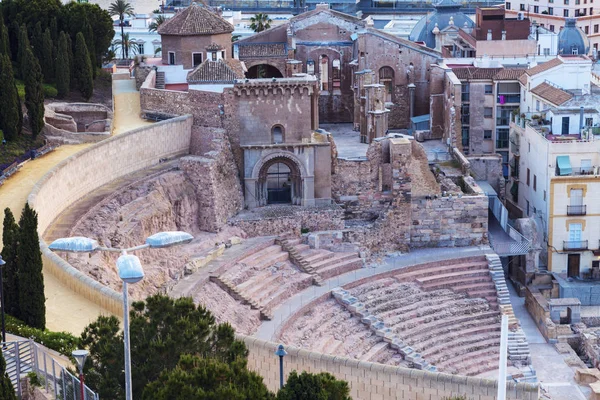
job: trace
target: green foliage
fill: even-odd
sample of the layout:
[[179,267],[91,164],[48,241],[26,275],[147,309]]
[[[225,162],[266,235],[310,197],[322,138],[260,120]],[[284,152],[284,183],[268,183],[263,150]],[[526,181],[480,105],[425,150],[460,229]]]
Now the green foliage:
[[[124,21],[125,17],[134,15],[134,10],[132,5],[128,1],[124,0],[115,0],[109,7],[109,14],[112,16],[117,16],[120,22],[121,32],[121,41],[123,42],[125,41],[124,26]],[[122,58],[126,57],[125,47],[121,47],[122,51]]]
[[83,34],[90,58],[91,66],[92,67],[93,79],[95,79],[96,75],[95,71],[97,66],[96,54],[94,48],[95,47],[94,42],[94,38],[91,26],[88,22],[87,18],[86,18],[83,25],[82,34]]
[[338,380],[332,375],[328,373],[310,374],[312,373],[303,372],[299,375],[296,371],[292,371],[285,385],[277,394],[277,400],[351,400],[349,394],[350,390],[347,382]]
[[0,95],[0,126],[7,141],[13,141],[21,133],[22,123],[20,112],[21,105],[19,99],[13,73],[12,64],[9,58],[8,54],[0,54],[0,92],[3,95]]
[[[44,98],[52,98],[57,97],[57,88],[55,84],[50,84],[44,83],[43,86]],[[15,80],[17,93],[20,100],[25,100],[25,83],[21,80]]]
[[[41,252],[39,246],[39,238],[37,228],[38,222],[37,213],[26,203],[19,222],[19,245],[17,249],[17,264],[19,296],[19,316],[25,324],[35,328],[45,329],[45,307],[44,284],[42,272],[42,261]],[[28,51],[28,58],[34,58],[32,53]]]
[[10,59],[10,46],[8,29],[5,25],[3,20],[0,14],[0,55],[8,55]]
[[20,28],[19,24],[16,20],[12,20],[8,27],[9,40],[11,53],[11,59],[18,62],[19,37],[20,33]]
[[43,78],[40,65],[38,61],[29,48],[25,52],[23,63],[25,75],[24,74],[25,92],[25,105],[27,109],[32,135],[35,137],[40,133],[44,125],[44,92],[42,82]]
[[33,26],[39,22],[42,26],[42,30],[49,26],[53,17],[59,16],[62,5],[61,0],[2,0],[2,7],[6,21],[16,21],[27,26]]
[[1,351],[0,352],[0,399],[5,400],[16,400],[17,398],[15,394],[15,390],[8,375],[6,371],[6,362]]
[[166,20],[166,19],[164,15],[156,15],[156,16],[153,22],[150,23],[148,27],[149,32],[155,32],[157,31],[159,26],[163,24]]
[[[192,354],[229,364],[239,359],[247,357],[247,350],[244,343],[235,339],[233,329],[227,324],[217,325],[213,316],[202,306],[196,307],[191,298],[174,299],[161,295],[148,297],[145,302],[133,302],[130,318],[133,398],[141,398],[144,389],[147,384],[158,379],[162,371],[174,369],[182,354]],[[90,353],[86,367],[87,381],[91,387],[98,391],[101,398],[123,398],[123,373],[122,369],[123,351],[123,338],[119,328],[119,321],[113,317],[100,317],[97,321],[87,327],[82,334],[82,345],[89,349]]]
[[27,29],[25,25],[20,26],[19,34],[18,47],[17,62],[19,66],[19,77],[23,78],[25,75],[25,66],[24,66],[27,49],[30,49],[29,39]]
[[54,82],[55,78],[55,63],[53,51],[54,47],[49,27],[47,28],[43,35],[43,47],[42,51],[43,55],[42,62],[44,66],[43,72],[44,78],[44,82],[49,83]]
[[59,98],[64,98],[69,93],[70,89],[71,68],[69,60],[69,56],[67,36],[64,32],[61,32],[59,37],[56,64],[56,78],[57,94]]
[[27,375],[30,384],[35,387],[42,387],[43,383],[44,385],[43,378],[41,378],[34,372],[32,371],[27,374]]
[[89,55],[85,40],[83,35],[81,32],[76,35],[76,40],[74,64],[74,75],[76,83],[76,87],[87,101],[93,95],[93,73]]
[[113,41],[113,45],[117,48],[120,48],[122,52],[125,55],[124,58],[130,58],[130,52],[132,56],[137,54],[139,51],[139,46],[135,38],[130,38],[129,33],[123,34],[121,39]]
[[41,64],[44,60],[43,57],[43,50],[44,46],[43,39],[43,33],[41,23],[37,22],[31,36],[31,46],[33,53]]
[[260,32],[270,28],[271,26],[272,21],[267,14],[261,13],[259,13],[250,18],[251,22],[250,27],[254,32]]
[[246,361],[242,358],[229,364],[212,359],[208,359],[190,355],[182,355],[176,369],[161,372],[159,379],[147,385],[143,393],[143,399],[152,400],[200,400],[209,399],[250,400],[274,399],[273,394],[269,392],[263,382],[262,377],[246,368]]
[[71,356],[72,351],[80,347],[80,339],[67,332],[56,332],[35,328],[28,326],[23,322],[16,318],[10,315],[6,315],[6,331],[15,335],[27,338],[31,338],[37,343],[39,343],[50,349],[54,350],[66,356]]
[[19,234],[19,227],[10,208],[7,207],[4,211],[3,230],[3,248],[1,254],[3,259],[6,263],[2,270],[3,275],[4,297],[6,312],[12,315],[19,315],[19,298],[17,269],[18,267],[17,258],[17,254]]

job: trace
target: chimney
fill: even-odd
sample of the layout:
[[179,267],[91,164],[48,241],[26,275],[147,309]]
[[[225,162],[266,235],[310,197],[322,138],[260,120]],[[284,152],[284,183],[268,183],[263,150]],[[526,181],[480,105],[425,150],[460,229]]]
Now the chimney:
[[503,30],[502,33],[502,40],[506,40],[506,31]]
[[487,40],[490,41],[492,40],[492,30],[490,29],[488,29],[487,36]]

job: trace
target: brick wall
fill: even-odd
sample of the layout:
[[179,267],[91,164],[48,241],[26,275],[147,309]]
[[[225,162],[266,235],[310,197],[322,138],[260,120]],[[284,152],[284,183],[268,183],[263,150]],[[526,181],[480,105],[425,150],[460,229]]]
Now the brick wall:
[[[390,399],[415,400],[443,400],[453,396],[465,395],[468,400],[495,400],[497,392],[497,382],[491,380],[423,371],[373,363],[312,352],[286,345],[287,354],[284,358],[284,373],[285,379],[294,370],[316,373],[321,372],[329,372],[338,378],[346,381],[350,384],[352,398],[363,400],[386,400]],[[261,375],[270,390],[276,391],[279,386],[279,359],[274,354],[278,344],[244,336],[238,337],[246,343],[249,350],[248,367]],[[524,383],[507,383],[507,400],[537,400],[539,395],[537,385]]]

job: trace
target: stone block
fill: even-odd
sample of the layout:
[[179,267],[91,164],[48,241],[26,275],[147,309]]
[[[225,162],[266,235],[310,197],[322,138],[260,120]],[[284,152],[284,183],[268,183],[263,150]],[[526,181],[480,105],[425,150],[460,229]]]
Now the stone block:
[[596,368],[578,368],[575,372],[575,380],[580,384],[589,385],[594,383],[600,381],[600,371]]

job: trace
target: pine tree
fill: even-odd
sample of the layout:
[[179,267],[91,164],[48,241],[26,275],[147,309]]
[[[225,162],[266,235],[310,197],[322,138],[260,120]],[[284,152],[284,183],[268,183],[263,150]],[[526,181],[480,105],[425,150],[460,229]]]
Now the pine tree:
[[1,351],[0,352],[0,399],[5,400],[16,400],[17,398],[15,394],[15,390],[8,375],[6,371],[6,362]]
[[53,51],[54,45],[51,36],[50,30],[47,28],[43,35],[43,61],[39,61],[44,64],[43,76],[44,74],[44,82],[49,83],[54,82],[55,76],[54,69],[55,65],[55,61],[53,57]]
[[40,63],[44,62],[43,61],[43,33],[41,23],[39,20],[36,24],[31,37],[31,45],[33,53]]
[[28,111],[28,115],[32,134],[35,138],[40,133],[44,125],[44,96],[42,80],[43,78],[40,65],[30,48],[27,48],[24,57],[25,104]]
[[45,305],[44,282],[42,271],[42,261],[41,252],[39,246],[39,238],[37,228],[38,222],[37,213],[26,203],[19,222],[19,245],[17,251],[18,276],[19,288],[19,299],[20,317],[27,325],[41,329],[45,329]]
[[96,77],[96,70],[97,64],[96,59],[95,44],[93,31],[91,26],[86,18],[83,25],[82,31],[88,51],[92,68],[93,79]]
[[25,76],[24,72],[25,70],[24,65],[26,52],[30,47],[27,29],[25,25],[20,26],[19,34],[17,60],[19,68],[19,77],[22,78]]
[[14,216],[10,209],[7,207],[4,211],[3,234],[3,248],[1,253],[2,257],[6,263],[2,270],[3,275],[4,293],[4,297],[6,312],[11,315],[18,318],[19,314],[18,280],[17,273],[17,253],[19,233],[19,227],[15,220]]
[[76,40],[74,64],[76,87],[81,93],[83,97],[87,100],[93,95],[93,73],[89,54],[83,34],[80,31],[76,36]]
[[57,58],[56,59],[56,80],[58,95],[59,98],[64,98],[70,91],[71,65],[70,67],[67,35],[63,32],[61,32],[59,37]]
[[2,17],[0,15],[0,55],[6,54],[10,57],[10,45],[9,38],[8,29],[5,25]]
[[14,140],[21,133],[22,121],[19,111],[21,106],[13,74],[12,65],[8,54],[0,54],[0,93],[3,93],[0,96],[0,128],[3,132],[4,138],[8,141]]

